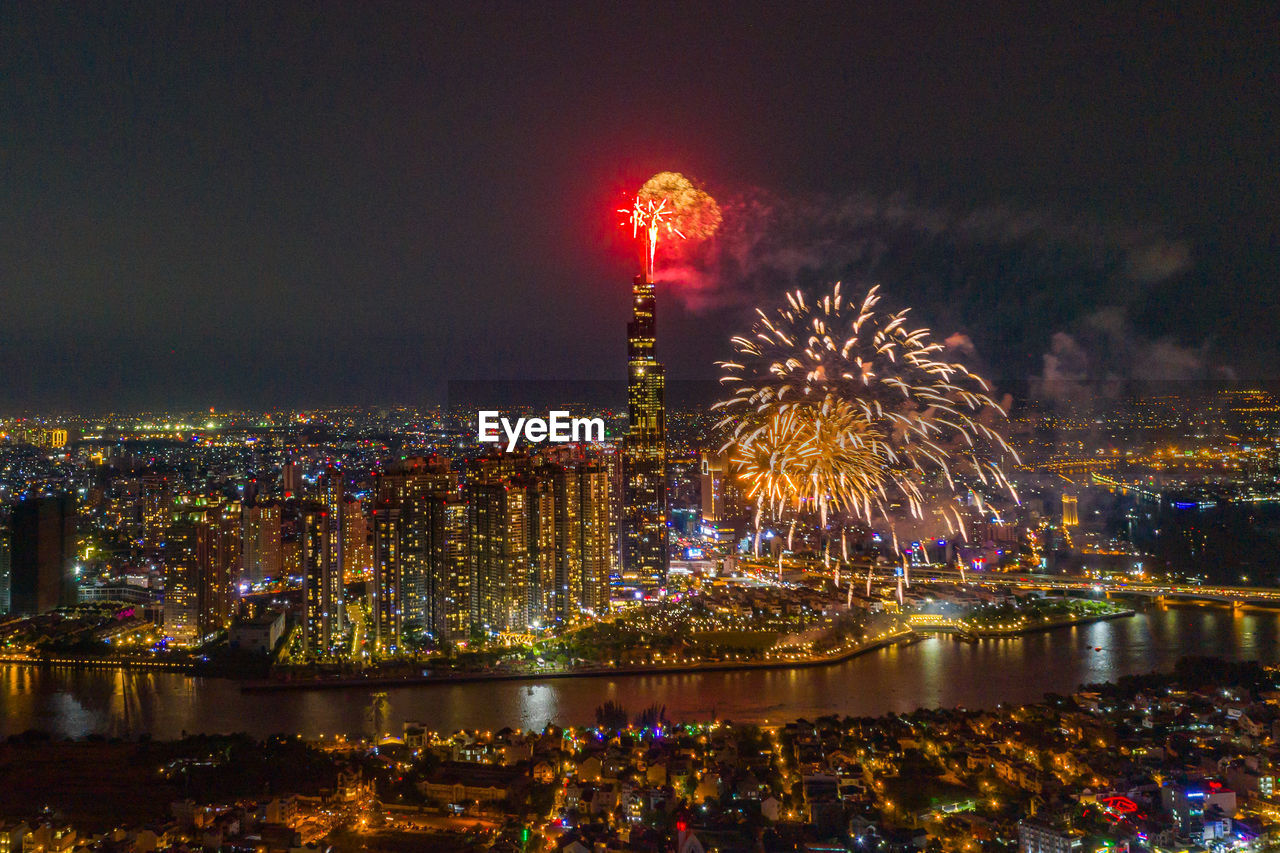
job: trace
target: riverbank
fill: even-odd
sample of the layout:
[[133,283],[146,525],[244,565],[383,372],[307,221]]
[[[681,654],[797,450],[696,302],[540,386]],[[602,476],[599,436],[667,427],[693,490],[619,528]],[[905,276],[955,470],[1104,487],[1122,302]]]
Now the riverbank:
[[780,660],[745,661],[721,661],[676,664],[586,667],[550,672],[468,672],[411,676],[381,676],[248,682],[241,685],[241,692],[267,692],[299,690],[366,688],[375,687],[380,689],[403,686],[445,685],[487,681],[525,681],[536,682],[563,679],[742,671],[811,668],[839,663],[887,646],[921,639],[916,632],[910,628],[847,647],[826,655]]
[[1131,609],[1110,613],[1063,617],[1009,629],[977,629],[958,632],[963,636],[967,636],[979,639],[1007,638],[1042,632],[1062,628],[1136,616],[1136,611]]
[[571,678],[587,678],[809,668],[839,663],[890,645],[919,640],[924,633],[951,633],[965,640],[1009,638],[1067,627],[1134,616],[1136,611],[1125,610],[1113,613],[1063,618],[1007,629],[955,630],[954,626],[922,624],[824,655],[753,661],[713,661],[693,663],[582,667],[568,670],[525,672],[450,672],[419,675],[378,675],[270,680],[266,679],[248,680],[225,668],[190,662],[100,658],[81,658],[57,655],[41,656],[0,655],[0,664],[62,667],[91,670],[165,670],[209,678],[224,678],[241,682],[241,692],[259,692],[455,684],[489,681],[543,681]]
[[161,670],[192,674],[204,674],[199,664],[183,661],[142,660],[125,658],[84,658],[61,655],[36,656],[28,655],[0,655],[0,664],[12,664],[30,666],[53,666],[83,669],[114,669]]

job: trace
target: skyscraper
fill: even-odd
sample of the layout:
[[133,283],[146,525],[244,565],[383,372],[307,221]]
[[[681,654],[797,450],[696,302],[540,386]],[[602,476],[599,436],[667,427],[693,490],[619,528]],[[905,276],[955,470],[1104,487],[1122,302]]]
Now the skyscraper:
[[165,635],[173,645],[180,647],[193,647],[202,644],[202,635],[199,624],[202,563],[207,560],[207,531],[196,516],[180,511],[173,520],[165,547],[163,620]]
[[527,529],[528,515],[527,508],[528,486],[510,481],[491,480],[470,483],[467,488],[469,512],[469,532],[473,606],[474,610],[473,624],[490,632],[524,631],[529,625],[529,588],[530,572]]
[[324,533],[326,553],[322,562],[325,572],[326,600],[329,623],[326,632],[326,642],[331,644],[345,629],[345,605],[343,599],[343,570],[346,539],[344,532],[346,517],[344,513],[344,482],[341,471],[334,466],[326,468],[320,482],[323,506],[327,520]]
[[239,561],[240,503],[200,497],[195,499],[184,498],[172,509],[164,551],[164,630],[176,646],[199,646],[230,624],[232,598],[232,575]]
[[139,489],[139,505],[143,545],[148,551],[157,552],[164,547],[172,514],[173,494],[172,486],[168,477],[161,475],[147,475],[140,478]]
[[457,478],[446,459],[415,457],[389,462],[376,481],[377,502],[373,520],[375,609],[381,649],[402,648],[406,629],[454,639],[465,637],[470,627],[469,568],[466,564],[466,539],[465,508],[458,503]]
[[329,510],[326,503],[310,503],[302,508],[302,538],[305,618],[304,635],[307,653],[319,657],[327,656],[342,635],[344,623],[344,592],[340,553],[334,546],[334,540],[340,538],[338,518]]
[[538,468],[528,491],[527,503],[528,519],[527,526],[530,573],[529,590],[531,623],[539,627],[548,625],[562,617],[559,603],[563,596],[557,583],[558,576],[556,490],[554,481],[545,474],[551,466]]
[[573,623],[587,616],[599,616],[608,610],[611,588],[612,551],[609,471],[604,465],[593,460],[577,459],[539,468],[540,476],[553,484],[555,571],[555,591],[553,617],[560,622]]
[[369,539],[368,521],[360,499],[348,497],[344,499],[342,507],[342,532],[343,538],[342,567],[344,582],[366,574],[372,568],[372,554]]
[[432,515],[429,496],[425,495],[415,495],[409,504],[403,507],[400,519],[401,532],[400,537],[401,561],[403,566],[401,587],[403,619],[406,627],[423,630],[427,630],[432,621],[437,576],[433,569],[433,542]]
[[244,513],[244,537],[242,553],[244,579],[254,583],[260,582],[268,578],[280,578],[284,572],[282,533],[283,512],[281,504],[277,502],[249,504]]
[[76,513],[74,497],[64,494],[59,496],[32,497],[19,501],[13,508],[11,518],[10,581],[10,612],[16,615],[33,615],[75,603],[77,596],[74,569]]
[[401,508],[381,506],[374,510],[372,519],[374,572],[372,614],[374,629],[375,648],[382,654],[395,654],[402,650],[403,614],[403,578],[404,570],[401,547]]
[[462,499],[452,497],[436,503],[439,532],[434,545],[443,574],[435,589],[436,601],[433,611],[433,632],[438,637],[455,640],[468,638],[471,628],[471,616],[472,584],[469,549],[468,506]]
[[624,492],[621,537],[621,565],[624,583],[654,589],[665,583],[668,560],[665,419],[665,372],[655,353],[656,328],[655,321],[656,300],[653,282],[647,274],[640,274],[633,281],[633,317],[628,326],[628,396],[629,430],[624,442],[623,468]]
[[613,563],[611,543],[613,526],[610,508],[610,481],[607,466],[594,462],[587,462],[578,467],[580,509],[579,514],[579,548],[582,564],[582,583],[579,607],[583,612],[599,617],[608,611],[611,592],[611,571]]

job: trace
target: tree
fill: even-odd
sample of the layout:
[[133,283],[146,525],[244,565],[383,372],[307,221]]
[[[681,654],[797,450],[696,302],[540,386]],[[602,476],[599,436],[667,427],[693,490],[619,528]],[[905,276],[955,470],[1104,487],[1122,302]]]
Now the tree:
[[597,727],[611,731],[616,731],[626,727],[629,719],[627,712],[622,706],[612,700],[610,700],[597,708],[595,712]]
[[656,703],[643,710],[635,719],[635,724],[637,728],[646,729],[663,725],[668,721],[665,712],[665,705],[660,705]]

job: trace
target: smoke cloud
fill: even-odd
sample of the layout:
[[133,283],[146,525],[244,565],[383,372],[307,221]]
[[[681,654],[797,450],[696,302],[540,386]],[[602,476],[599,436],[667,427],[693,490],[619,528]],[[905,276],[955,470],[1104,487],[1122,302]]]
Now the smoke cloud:
[[1032,382],[1032,394],[1041,400],[1078,409],[1093,409],[1095,403],[1142,391],[1167,393],[1176,389],[1178,384],[1230,381],[1235,378],[1233,371],[1212,361],[1207,343],[1194,348],[1167,339],[1151,339],[1137,333],[1124,309],[1109,307],[1098,311],[1085,318],[1070,331],[1057,332],[1052,336],[1049,351],[1044,354],[1042,372]]
[[702,244],[679,246],[676,240],[656,275],[691,313],[724,315],[737,326],[749,325],[754,306],[776,304],[783,292],[797,287],[815,291],[838,279],[856,287],[882,284],[890,307],[911,307],[913,320],[940,331],[948,346],[970,363],[979,355],[991,375],[1000,380],[1033,381],[1047,391],[1071,382],[1132,378],[1171,379],[1207,374],[1207,348],[1170,340],[1148,328],[1160,323],[1142,301],[1156,288],[1170,288],[1194,267],[1191,247],[1151,228],[1066,218],[1044,211],[997,205],[961,211],[919,202],[902,193],[884,197],[859,192],[840,199],[787,197],[754,190],[722,201],[723,221],[717,237]]

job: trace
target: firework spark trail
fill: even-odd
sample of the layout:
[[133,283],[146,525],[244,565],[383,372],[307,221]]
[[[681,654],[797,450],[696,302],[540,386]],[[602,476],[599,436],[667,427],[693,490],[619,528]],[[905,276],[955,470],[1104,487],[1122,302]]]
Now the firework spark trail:
[[[799,291],[787,295],[786,304],[770,315],[761,310],[750,334],[733,338],[735,360],[721,362],[730,396],[714,406],[723,416],[718,426],[727,436],[724,447],[755,505],[757,528],[763,515],[779,518],[785,513],[815,512],[823,529],[832,511],[869,523],[876,515],[891,520],[888,507],[901,500],[915,518],[922,518],[928,494],[938,488],[952,495],[966,483],[1018,497],[1001,466],[1003,461],[1017,462],[1017,455],[988,423],[1005,415],[981,378],[941,355],[945,345],[932,341],[928,330],[908,328],[906,311],[889,314],[876,310],[881,294],[874,286],[859,303],[846,297],[839,284],[815,303]],[[963,537],[963,518],[953,505],[944,517],[951,528],[952,515]]]

